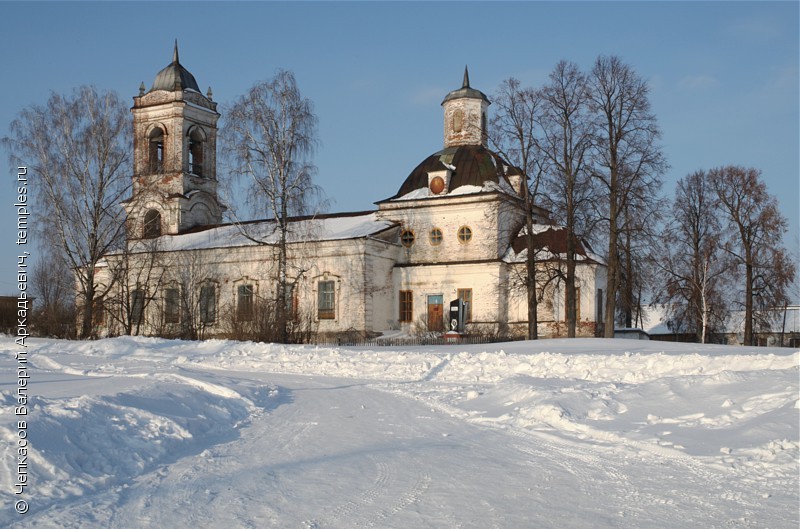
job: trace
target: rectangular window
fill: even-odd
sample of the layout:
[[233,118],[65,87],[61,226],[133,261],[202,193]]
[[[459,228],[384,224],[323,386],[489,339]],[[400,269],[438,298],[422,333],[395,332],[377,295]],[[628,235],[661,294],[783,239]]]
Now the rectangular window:
[[298,304],[297,295],[294,284],[287,284],[285,290],[285,296],[284,300],[285,304],[286,316],[289,321],[295,320],[297,316],[297,310]]
[[199,301],[199,314],[201,323],[206,324],[213,324],[216,318],[216,290],[214,285],[206,285],[201,287]]
[[180,319],[180,309],[179,311],[180,303],[179,290],[176,288],[166,288],[164,295],[164,323],[179,323]]
[[318,300],[318,319],[335,319],[335,281],[319,281]]
[[100,296],[95,298],[93,302],[93,318],[95,326],[103,326],[105,323],[105,309],[104,296]]
[[399,293],[399,322],[409,322],[413,321],[413,291],[401,290]]
[[472,288],[468,289],[458,289],[458,298],[465,303],[465,311],[464,322],[466,323],[472,321],[472,307],[473,301]]
[[143,321],[145,298],[144,291],[136,289],[131,294],[131,323],[134,325],[140,325]]
[[164,150],[164,142],[160,139],[154,139],[150,141],[150,169],[152,173],[159,173],[163,170]]
[[254,290],[253,285],[239,285],[237,289],[237,319],[240,321],[251,321],[253,318]]
[[202,143],[194,140],[190,140],[189,155],[190,171],[197,176],[203,176],[203,158]]

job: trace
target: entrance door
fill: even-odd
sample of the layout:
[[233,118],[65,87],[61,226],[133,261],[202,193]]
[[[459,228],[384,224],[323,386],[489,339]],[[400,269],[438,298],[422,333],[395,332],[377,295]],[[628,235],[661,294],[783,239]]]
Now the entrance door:
[[443,295],[428,295],[428,309],[427,313],[428,321],[428,330],[432,332],[440,332],[444,330],[443,321]]

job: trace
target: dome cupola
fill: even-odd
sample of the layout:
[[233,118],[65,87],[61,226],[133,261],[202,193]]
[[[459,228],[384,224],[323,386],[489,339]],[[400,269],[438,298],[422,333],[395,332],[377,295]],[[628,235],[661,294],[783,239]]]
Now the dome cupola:
[[487,109],[490,103],[486,95],[480,91],[470,87],[468,70],[465,66],[462,87],[447,94],[442,103],[444,110],[444,144],[445,148],[460,146],[473,145],[487,147],[488,142],[487,121]]
[[175,43],[172,63],[163,69],[157,74],[150,92],[159,90],[172,91],[192,90],[199,93],[200,89],[193,75],[179,63],[178,48],[177,39]]

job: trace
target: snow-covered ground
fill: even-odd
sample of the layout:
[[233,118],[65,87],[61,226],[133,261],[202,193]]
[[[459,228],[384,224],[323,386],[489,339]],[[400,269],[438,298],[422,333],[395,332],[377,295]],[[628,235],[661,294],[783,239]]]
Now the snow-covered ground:
[[[798,382],[799,352],[787,349],[756,349],[624,340],[548,340],[490,345],[361,349],[284,346],[220,341],[186,342],[131,337],[80,343],[31,339],[28,343],[27,429],[27,484],[22,495],[13,494],[18,479],[17,347],[11,338],[0,338],[3,407],[0,416],[0,488],[3,500],[0,526],[34,528],[344,528],[367,527],[420,528],[797,528],[799,523]],[[13,505],[22,498],[29,503],[28,514],[15,514]]]

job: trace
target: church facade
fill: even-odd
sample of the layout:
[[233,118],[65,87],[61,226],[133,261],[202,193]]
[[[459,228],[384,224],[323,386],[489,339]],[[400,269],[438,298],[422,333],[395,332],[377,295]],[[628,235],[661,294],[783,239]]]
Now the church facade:
[[[286,310],[311,335],[333,336],[346,333],[369,337],[391,332],[396,335],[442,332],[451,328],[450,302],[460,300],[467,333],[488,333],[505,336],[523,335],[527,326],[526,292],[520,278],[524,277],[526,252],[520,190],[525,184],[521,172],[487,147],[487,116],[490,103],[486,95],[470,86],[466,70],[462,86],[444,97],[444,146],[426,158],[401,182],[396,195],[377,202],[377,210],[294,218],[290,224],[287,269],[289,284],[285,296]],[[252,242],[277,237],[274,220],[223,223],[225,208],[218,198],[216,166],[217,107],[210,90],[203,96],[193,75],[180,64],[176,45],[172,63],[159,72],[149,92],[142,86],[133,104],[134,162],[132,197],[125,203],[128,240],[125,252],[107,256],[98,275],[104,295],[96,326],[100,336],[128,332],[174,336],[218,336],[232,336],[237,326],[259,318],[258,311],[274,310],[278,282],[275,247]],[[595,336],[600,318],[606,269],[601,259],[579,243],[578,282],[578,336]],[[566,335],[564,285],[553,279],[543,285],[538,315],[540,336]],[[535,208],[535,229],[540,266],[558,269],[562,265],[565,230],[550,224],[547,210]]]

